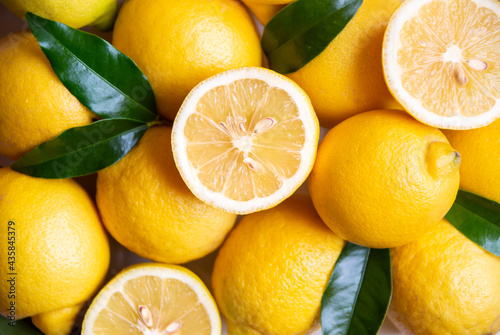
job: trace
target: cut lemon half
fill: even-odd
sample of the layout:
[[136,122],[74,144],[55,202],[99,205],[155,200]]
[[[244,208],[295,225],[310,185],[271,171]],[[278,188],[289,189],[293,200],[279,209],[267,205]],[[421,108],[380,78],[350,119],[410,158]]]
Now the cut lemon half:
[[153,263],[145,263],[132,266],[122,271],[101,290],[90,306],[85,316],[82,335],[140,335],[144,334],[153,335],[221,335],[221,322],[219,313],[215,303],[207,288],[195,274],[185,268],[178,266]]
[[289,196],[302,184],[309,174],[314,164],[319,134],[319,124],[308,96],[299,86],[289,79],[268,69],[253,67],[246,67],[223,72],[202,82],[190,92],[180,109],[173,124],[172,144],[175,161],[180,174],[193,193],[201,200],[217,208],[233,213],[244,214],[273,207]]
[[468,129],[481,127],[491,123],[500,116],[500,3],[496,0],[406,0],[393,15],[385,33],[383,52],[383,66],[387,85],[394,96],[409,113],[422,122],[435,127],[451,129]]

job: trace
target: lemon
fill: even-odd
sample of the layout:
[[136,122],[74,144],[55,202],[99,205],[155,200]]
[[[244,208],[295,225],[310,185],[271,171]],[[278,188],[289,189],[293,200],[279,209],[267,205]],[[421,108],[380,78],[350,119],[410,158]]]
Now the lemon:
[[191,193],[182,180],[175,166],[170,144],[171,127],[157,126],[148,130],[135,148],[121,160],[112,166],[98,172],[97,189],[97,202],[105,227],[118,242],[142,257],[166,263],[184,263],[204,256],[216,249],[223,241],[226,235],[232,228],[236,219],[236,215],[223,212],[204,204]]
[[115,19],[117,4],[117,0],[0,0],[4,5],[16,15],[23,18],[26,12],[31,12],[42,17],[60,22],[75,28],[79,28],[88,25],[93,25],[100,29],[109,29],[112,25]]
[[274,208],[245,216],[231,233],[218,254],[213,271],[212,282],[214,296],[222,313],[225,315],[228,326],[228,334],[309,334],[319,327],[319,314],[322,296],[331,275],[335,263],[344,245],[344,241],[339,238],[326,227],[317,214],[309,197],[305,195],[295,195]]
[[391,250],[393,273],[393,294],[388,316],[405,334],[447,335],[466,334],[497,334],[500,330],[500,258],[484,250],[466,238],[444,219],[430,232],[416,241],[404,246]]
[[79,304],[71,306],[53,311],[32,316],[32,320],[33,324],[45,334],[48,335],[59,335],[70,334],[76,320],[78,316],[84,305],[85,304]]
[[122,271],[106,285],[94,300],[85,316],[83,326],[82,335],[149,334],[221,335],[221,321],[217,307],[207,288],[196,275],[187,269],[179,266],[154,263],[134,265]]
[[457,131],[459,130],[442,130],[453,147],[457,149],[462,155],[462,162],[460,168],[460,188],[470,192],[475,193],[500,203],[500,161],[499,157],[500,147],[500,119],[487,126],[477,129]]
[[393,16],[385,34],[383,52],[383,63],[386,81],[392,93],[405,109],[416,118],[422,122],[436,127],[452,129],[466,129],[482,127],[500,117],[500,60],[497,53],[500,48],[500,3],[495,0],[411,0],[405,2]]
[[84,189],[72,180],[49,180],[30,177],[13,171],[9,168],[0,168],[0,256],[4,261],[0,263],[0,275],[2,283],[7,283],[7,279],[11,280],[10,285],[0,284],[0,308],[2,316],[10,316],[8,309],[12,301],[15,301],[15,318],[20,319],[31,316],[36,324],[47,334],[69,334],[74,321],[82,304],[94,294],[104,278],[108,268],[110,257],[109,245],[106,234],[101,224],[98,213],[93,202]]
[[391,95],[384,80],[381,57],[384,32],[391,16],[402,2],[398,0],[364,0],[358,11],[352,19],[323,52],[299,70],[287,75],[305,90],[312,102],[319,119],[321,126],[329,128],[354,115],[368,110],[399,107]]
[[328,226],[342,238],[367,247],[380,248],[396,247],[407,243],[419,237],[432,228],[445,215],[452,205],[458,192],[460,156],[450,145],[445,136],[437,129],[422,124],[401,111],[379,110],[359,114],[343,122],[329,131],[319,146],[317,160],[309,180],[309,189],[315,206],[319,214]]
[[194,88],[184,102],[174,122],[172,137],[172,145],[176,164],[184,181],[196,196],[210,205],[228,212],[243,214],[253,212],[275,206],[293,193],[307,177],[313,166],[319,133],[319,125],[308,97],[297,85],[287,78],[267,69],[252,67],[247,67],[227,71],[207,79]]
[[244,66],[261,66],[262,56],[258,33],[250,15],[239,1],[229,0],[213,0],[209,1],[189,0],[131,0],[124,4],[119,14],[113,35],[113,45],[133,59],[149,79],[155,93],[160,114],[168,119],[173,120],[182,102],[191,89],[201,81],[224,70]]
[[22,32],[8,35],[0,40],[0,154],[12,159],[17,159],[40,144],[51,139],[67,129],[91,123],[94,114],[84,107],[64,86],[53,71],[49,62],[40,48],[34,36],[27,32]]

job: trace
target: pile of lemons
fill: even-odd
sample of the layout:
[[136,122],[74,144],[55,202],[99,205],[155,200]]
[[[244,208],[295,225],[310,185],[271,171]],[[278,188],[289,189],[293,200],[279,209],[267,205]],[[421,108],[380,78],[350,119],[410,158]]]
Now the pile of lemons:
[[[322,53],[297,71],[283,76],[266,68],[258,30],[249,8],[263,25],[292,0],[145,0],[129,0],[117,11],[116,1],[0,0],[6,7],[21,18],[27,11],[78,28],[89,25],[113,30],[112,44],[136,63],[152,84],[161,119],[167,121],[150,128],[130,153],[114,165],[98,172],[95,198],[74,180],[53,180],[30,177],[6,167],[0,168],[0,314],[18,320],[28,317],[46,335],[68,335],[85,313],[81,334],[221,334],[221,310],[230,335],[310,334],[320,328],[321,299],[338,257],[347,241],[371,248],[391,248],[394,291],[387,316],[402,331],[409,334],[493,334],[500,330],[500,258],[474,244],[444,219],[460,188],[500,202],[500,119],[500,28],[500,4],[494,0],[427,0],[364,0],[356,15]],[[61,83],[31,32],[11,33],[0,40],[0,154],[13,161],[67,129],[90,124],[99,118],[84,106]],[[156,263],[135,264],[119,273],[110,269],[110,236],[133,253]],[[211,277],[211,291],[194,273],[179,265],[202,258],[219,249]],[[308,192],[298,188],[308,180]],[[319,143],[321,126],[326,134]]]

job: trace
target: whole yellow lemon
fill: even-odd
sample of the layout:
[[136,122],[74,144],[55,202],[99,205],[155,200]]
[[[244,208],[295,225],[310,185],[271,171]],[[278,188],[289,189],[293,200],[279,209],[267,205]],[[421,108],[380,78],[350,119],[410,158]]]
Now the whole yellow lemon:
[[79,28],[88,25],[93,25],[100,29],[109,29],[113,23],[116,15],[117,0],[0,0],[4,5],[16,15],[22,18],[26,12],[31,12],[42,17],[60,22],[75,28]]
[[398,105],[389,92],[384,79],[381,56],[384,33],[390,18],[402,2],[399,0],[365,0],[353,18],[335,39],[328,46],[324,51],[299,70],[287,75],[303,88],[310,97],[318,117],[321,126],[329,128],[354,115],[368,110],[388,108],[398,108]]
[[65,130],[90,123],[95,115],[83,106],[66,88],[60,81],[56,75],[33,35],[27,32],[22,32],[8,35],[0,40],[0,154],[12,159],[17,159],[40,144],[55,137]]
[[168,119],[173,120],[182,102],[192,88],[205,79],[225,70],[245,66],[260,66],[262,58],[258,33],[249,14],[238,0],[129,0],[122,8],[117,19],[113,35],[113,45],[133,59],[150,81],[156,96],[160,114]]
[[452,145],[462,154],[462,162],[460,168],[460,188],[470,192],[475,193],[500,203],[500,119],[487,126],[471,130],[453,131],[455,130],[442,130]]
[[328,229],[317,214],[309,197],[304,195],[295,195],[274,208],[245,216],[231,233],[218,254],[213,272],[212,283],[214,296],[222,313],[226,316],[229,334],[309,334],[319,326],[319,314],[322,296],[331,275],[335,263],[344,245],[343,241]]
[[9,168],[0,168],[0,258],[5,261],[0,262],[0,308],[2,316],[11,317],[14,313],[16,320],[31,316],[36,325],[48,334],[68,334],[81,307],[98,289],[106,274],[110,259],[110,251],[107,237],[93,201],[82,187],[73,180],[52,180],[30,177],[13,171]]
[[222,242],[235,223],[236,216],[216,209],[204,203],[193,195],[185,184],[176,168],[171,147],[171,128],[164,126],[155,126],[147,131],[136,147],[117,163],[98,172],[97,189],[97,203],[105,226],[114,238],[125,247],[143,257],[165,263],[184,263],[204,256],[216,249]]
[[328,226],[342,238],[367,247],[380,248],[396,247],[412,241],[431,229],[445,215],[452,205],[458,192],[460,156],[450,145],[445,136],[437,129],[422,124],[403,112],[387,110],[380,110],[363,113],[352,117],[331,129],[320,144],[316,162],[309,179],[309,189],[315,206],[319,214]]
[[405,334],[453,335],[460,334],[497,334],[500,330],[500,258],[486,251],[466,238],[444,219],[434,229],[416,241],[404,246],[391,250],[393,274],[393,294],[388,316]]

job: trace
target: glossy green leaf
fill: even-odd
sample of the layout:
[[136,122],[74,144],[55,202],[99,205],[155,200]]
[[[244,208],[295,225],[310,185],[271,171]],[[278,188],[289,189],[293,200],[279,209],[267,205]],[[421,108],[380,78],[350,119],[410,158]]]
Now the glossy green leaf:
[[331,277],[322,299],[321,312],[321,323],[324,335],[362,335],[377,334],[384,320],[392,295],[392,279],[390,249],[372,249],[356,245],[348,242],[343,249],[336,263]]
[[122,118],[147,122],[153,120],[157,117],[155,98],[150,83],[134,62],[107,42],[97,36],[71,28],[61,23],[42,18],[32,13],[26,13],[26,19],[31,30],[37,39],[43,51],[49,60],[55,72],[61,81],[76,98],[84,105],[98,115],[104,118]]
[[16,320],[14,324],[12,321],[0,315],[0,334],[3,335],[43,335],[43,333],[36,328],[32,323],[30,318],[20,320]]
[[328,45],[344,28],[354,16],[361,5],[363,0],[297,0],[278,12],[265,27],[261,42],[263,49],[267,56],[272,70],[284,74],[296,71],[308,63],[323,51]]
[[147,124],[125,119],[108,119],[98,121],[86,126],[74,128],[65,131],[57,137],[42,144],[22,157],[10,167],[14,170],[31,176],[52,179],[60,179],[81,176],[93,173],[105,168],[117,162],[131,150],[140,139],[149,126]]
[[500,257],[500,204],[494,201],[466,191],[459,190],[457,197],[453,205],[445,217],[455,228],[472,241],[486,250]]

